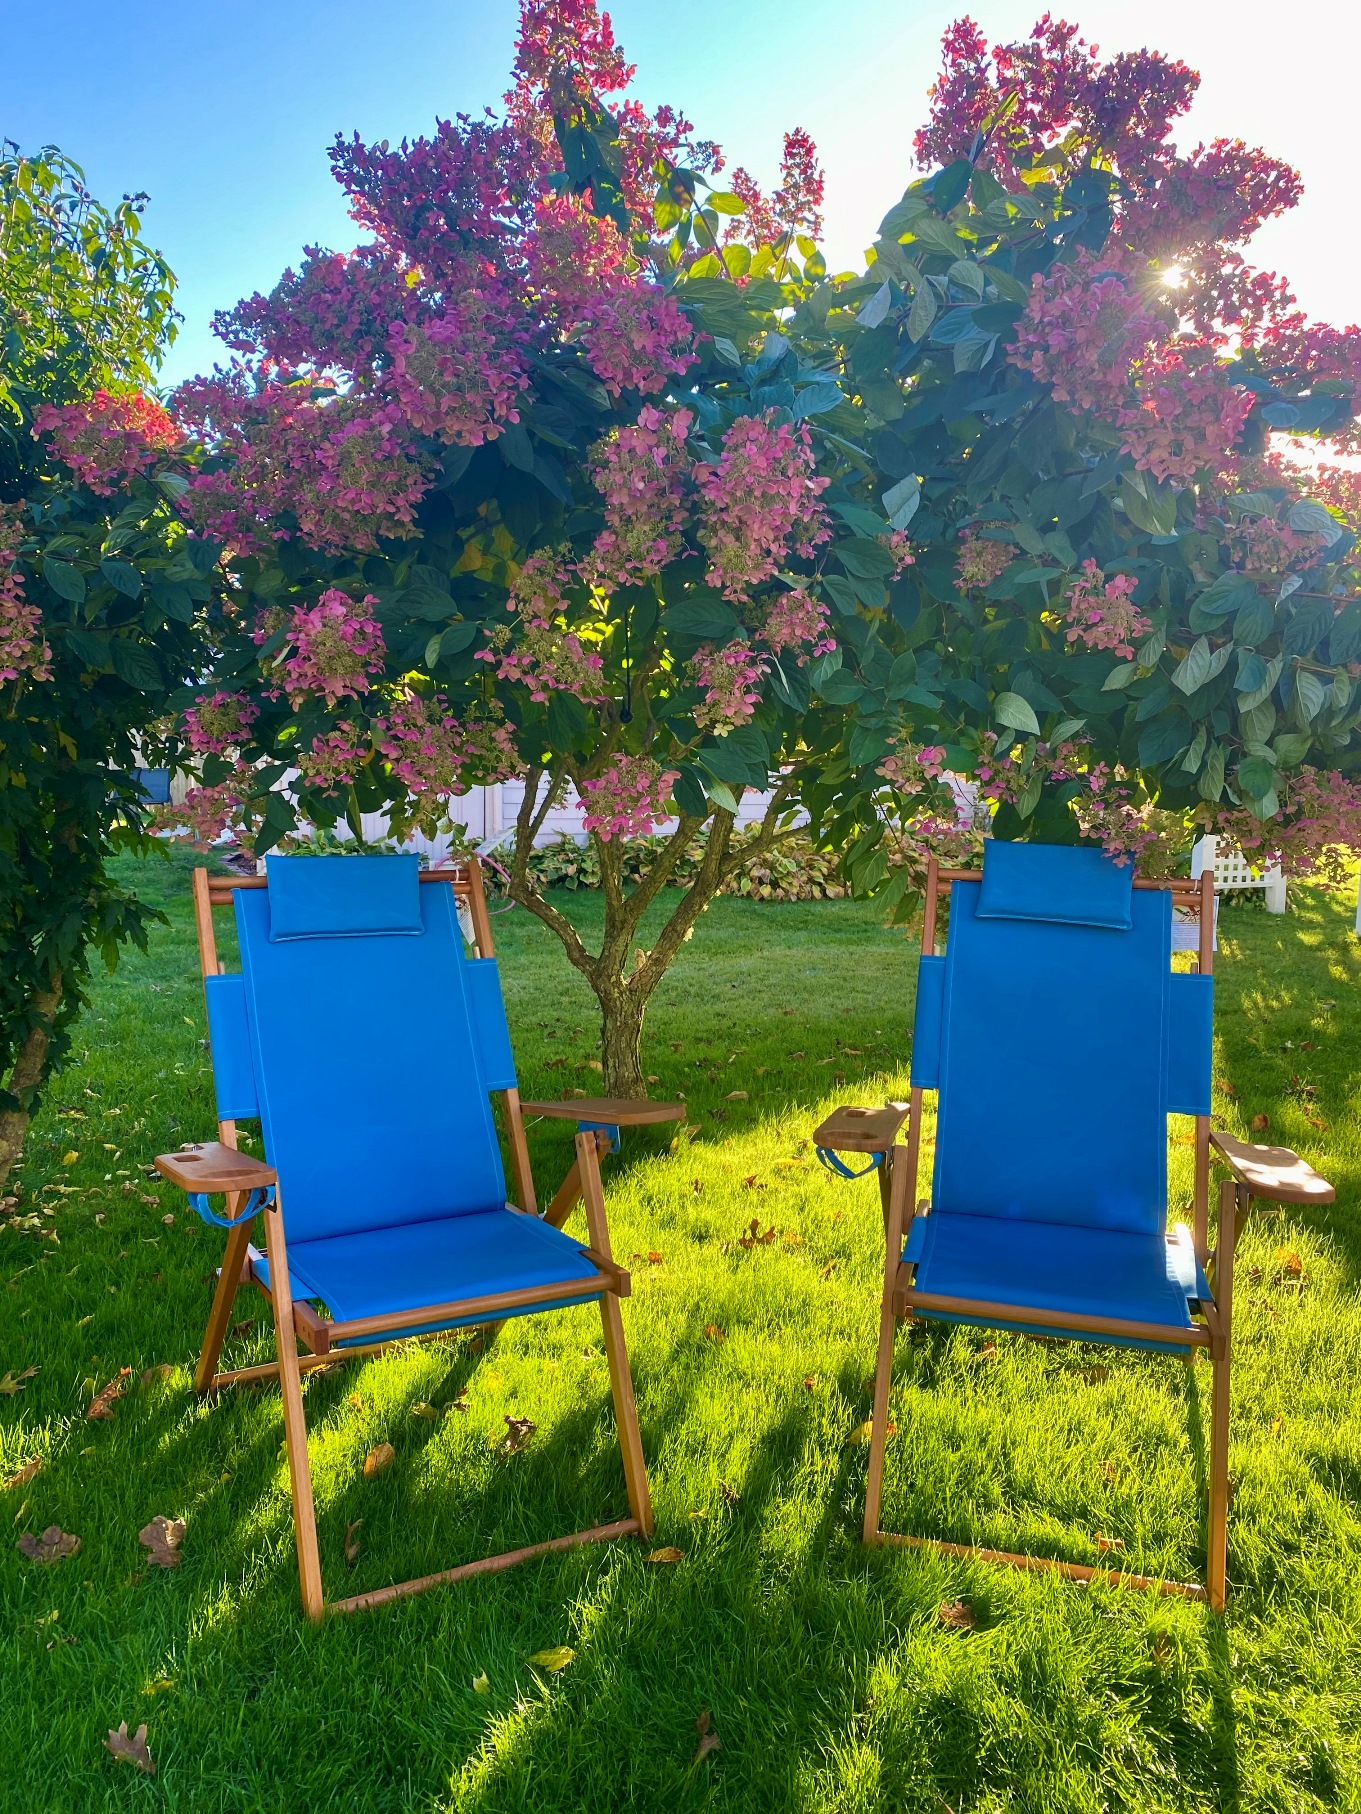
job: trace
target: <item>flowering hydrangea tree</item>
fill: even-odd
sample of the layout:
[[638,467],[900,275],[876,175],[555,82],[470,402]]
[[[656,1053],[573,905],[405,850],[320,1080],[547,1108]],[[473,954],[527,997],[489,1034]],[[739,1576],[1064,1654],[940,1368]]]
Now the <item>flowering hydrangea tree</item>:
[[[925,847],[968,843],[954,787],[962,776],[997,834],[1092,840],[1136,858],[1170,811],[1303,862],[1351,825],[1354,664],[1361,648],[1344,481],[1307,483],[1277,448],[1278,433],[1350,438],[1360,337],[1309,327],[1278,280],[1250,271],[1238,248],[1299,192],[1292,172],[1237,144],[1175,152],[1170,131],[1197,82],[1186,67],[1146,52],[1102,62],[1073,31],[1045,21],[1025,43],[989,48],[967,22],[952,28],[918,155],[929,168],[883,223],[866,272],[829,274],[817,246],[823,185],[810,140],[793,132],[772,194],[741,170],[721,189],[722,156],[671,109],[642,109],[612,29],[589,0],[527,0],[504,116],[448,122],[401,148],[337,141],[331,160],[368,242],[345,257],[311,247],[299,271],[219,319],[234,361],[174,394],[185,521],[229,583],[213,669],[186,701],[178,734],[195,773],[198,830],[244,819],[262,850],[303,821],[323,828],[385,810],[396,833],[457,817],[459,793],[481,782],[523,780],[510,892],[554,931],[601,1001],[606,1088],[640,1090],[639,1031],[649,995],[735,858],[728,839],[745,789],[768,793],[759,837],[774,843],[802,804],[860,889],[908,912]],[[571,788],[599,854],[606,902],[601,948],[591,951],[529,875],[532,839]],[[637,934],[697,829],[709,826],[705,857],[648,950]],[[622,838],[667,832],[640,885],[625,889]],[[63,423],[74,457],[89,460],[95,429]],[[139,456],[107,443],[111,471]]]
[[[642,1016],[655,986],[728,872],[780,839],[800,806],[858,890],[909,912],[926,849],[965,850],[984,816],[995,835],[1093,841],[1136,861],[1171,822],[1208,826],[1300,871],[1361,829],[1355,732],[1361,715],[1355,478],[1313,456],[1356,441],[1361,334],[1309,324],[1280,279],[1251,269],[1242,250],[1259,224],[1298,199],[1298,179],[1265,154],[1223,141],[1182,154],[1171,135],[1197,84],[1186,66],[1145,52],[1102,60],[1069,28],[1044,20],[1025,42],[990,47],[967,20],[950,29],[912,184],[881,225],[866,271],[830,273],[818,248],[823,181],[808,136],[792,132],[771,194],[740,170],[721,188],[722,154],[672,108],[643,109],[609,23],[589,0],[524,0],[516,63],[502,116],[450,121],[399,147],[338,140],[330,156],[366,242],[349,255],[309,247],[298,270],[218,319],[231,360],[166,400],[177,446],[156,411],[60,397],[40,434],[87,502],[157,494],[177,515],[172,572],[203,575],[197,592],[159,581],[166,616],[201,631],[205,653],[175,694],[165,742],[195,782],[175,820],[205,837],[237,824],[265,851],[303,822],[325,830],[385,811],[394,833],[450,822],[469,786],[514,778],[524,786],[509,869],[511,895],[552,930],[601,1003],[605,1088],[639,1093]],[[529,872],[532,840],[573,789],[603,875],[604,932],[590,949]],[[22,554],[2,600],[5,662],[42,665],[45,628],[23,615],[33,564]],[[765,796],[755,852],[730,837],[747,789]],[[636,883],[620,843],[644,831],[664,834]],[[705,851],[677,895],[662,897],[700,827]],[[640,928],[663,897],[671,903],[647,949]]]

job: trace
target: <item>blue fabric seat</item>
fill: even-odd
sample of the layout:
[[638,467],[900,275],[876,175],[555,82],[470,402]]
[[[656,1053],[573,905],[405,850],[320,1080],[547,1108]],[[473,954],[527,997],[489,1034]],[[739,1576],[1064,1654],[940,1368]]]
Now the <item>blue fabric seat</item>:
[[[917,1264],[915,1289],[928,1294],[1013,1307],[1017,1312],[1046,1310],[1167,1326],[1169,1332],[1192,1327],[1192,1303],[1212,1299],[1209,1287],[1196,1261],[1189,1230],[1179,1225],[1172,1236],[1024,1220],[936,1212],[915,1219],[902,1257]],[[952,1315],[945,1319],[992,1327],[1035,1329],[1034,1321],[1002,1322]],[[1134,1346],[1185,1349],[1186,1344],[1115,1338]],[[917,1306],[915,1315],[940,1318],[941,1313]]]
[[[294,1298],[322,1301],[335,1321],[395,1313],[531,1287],[595,1277],[597,1268],[581,1252],[579,1242],[537,1218],[503,1208],[293,1243],[289,1247],[289,1274]],[[268,1259],[252,1250],[252,1266],[264,1285],[269,1286]],[[420,1325],[419,1333],[460,1324],[456,1320]],[[536,1311],[555,1306],[541,1304],[531,1307]],[[571,1302],[595,1302],[593,1296]]]

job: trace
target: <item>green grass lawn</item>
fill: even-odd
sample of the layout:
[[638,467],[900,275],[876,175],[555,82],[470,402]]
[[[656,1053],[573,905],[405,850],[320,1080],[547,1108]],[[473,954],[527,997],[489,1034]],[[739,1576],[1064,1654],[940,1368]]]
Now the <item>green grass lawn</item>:
[[[1258,1114],[1338,1184],[1334,1207],[1254,1215],[1242,1238],[1236,1318],[1228,1618],[1189,1602],[859,1546],[869,1394],[883,1249],[876,1187],[823,1175],[806,1138],[830,1105],[904,1095],[915,960],[912,944],[859,904],[714,905],[653,1004],[645,1049],[654,1095],[687,1097],[690,1133],[669,1150],[672,1128],[633,1135],[606,1175],[614,1248],[635,1277],[624,1311],[662,1544],[685,1552],[678,1564],[648,1563],[648,1545],[593,1546],[313,1630],[300,1616],[278,1393],[263,1388],[196,1402],[189,1381],[221,1240],[143,1170],[153,1153],[215,1131],[184,861],[137,868],[172,922],[98,990],[33,1135],[18,1213],[0,1233],[0,1376],[40,1369],[0,1399],[0,1482],[41,1456],[41,1472],[0,1492],[9,1537],[0,1546],[0,1810],[548,1810],[1035,1811],[1361,1808],[1361,1234],[1358,1230],[1361,960],[1347,899],[1297,887],[1286,919],[1231,904],[1221,914],[1217,1075],[1223,1124],[1243,1134]],[[515,1322],[479,1357],[463,1338],[340,1367],[306,1386],[326,1588],[333,1598],[627,1513],[596,1310],[586,1308]],[[899,1342],[884,1526],[1186,1577],[1203,1560],[1200,1433],[1210,1373],[1164,1358],[939,1328]],[[595,1020],[586,990],[536,923],[517,910],[494,922],[525,1095],[594,1090]],[[156,1513],[187,1520],[182,1567],[149,1570],[136,1534]],[[268,1306],[243,1292],[228,1365],[269,1356]],[[100,1740],[118,1721],[148,1725],[155,1780],[111,1760]],[[47,1568],[18,1555],[14,1540],[54,1523],[81,1537],[79,1554]],[[570,1129],[530,1128],[539,1189],[546,1197],[568,1162]],[[1092,1087],[1077,1056],[1044,1111],[1074,1117]],[[1173,1204],[1190,1199],[1186,1125],[1173,1123]],[[998,1063],[1032,1062],[999,1003]],[[110,1419],[86,1418],[92,1395],[127,1370]],[[397,1449],[390,1472],[365,1482],[363,1456],[381,1440]],[[508,1415],[538,1425],[520,1453],[501,1453]],[[557,1675],[530,1661],[554,1645],[576,1653]],[[566,895],[562,907],[589,929],[599,903]],[[693,1762],[705,1711],[721,1746]],[[959,1600],[973,1611],[970,1631],[940,1619]],[[359,1518],[360,1555],[346,1568],[346,1527]],[[356,1092],[374,1055],[355,1052]]]

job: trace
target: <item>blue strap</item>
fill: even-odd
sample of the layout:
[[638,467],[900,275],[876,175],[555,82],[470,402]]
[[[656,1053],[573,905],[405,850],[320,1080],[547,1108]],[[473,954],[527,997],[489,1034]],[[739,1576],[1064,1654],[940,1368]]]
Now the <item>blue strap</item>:
[[605,1123],[585,1121],[577,1121],[578,1131],[604,1131],[610,1136],[610,1152],[618,1154],[621,1148],[620,1131],[618,1125]]
[[245,1206],[241,1214],[233,1219],[221,1216],[211,1209],[207,1193],[186,1193],[190,1205],[205,1222],[230,1230],[251,1220],[263,1209],[273,1202],[275,1194],[274,1186],[253,1188],[248,1194]]
[[884,1157],[882,1153],[871,1154],[869,1164],[857,1171],[849,1167],[834,1150],[817,1146],[816,1150],[818,1158],[825,1167],[847,1179],[853,1180],[864,1177],[882,1165]]

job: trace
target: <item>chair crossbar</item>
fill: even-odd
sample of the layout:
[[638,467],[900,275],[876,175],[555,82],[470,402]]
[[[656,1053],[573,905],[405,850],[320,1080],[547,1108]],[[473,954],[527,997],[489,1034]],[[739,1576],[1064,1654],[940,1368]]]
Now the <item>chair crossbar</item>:
[[959,1544],[940,1539],[876,1531],[867,1542],[928,1550],[958,1558],[999,1564],[1025,1571],[1055,1573],[1066,1579],[1081,1582],[1100,1582],[1111,1585],[1156,1591],[1169,1596],[1175,1595],[1203,1602],[1209,1599],[1204,1585],[1074,1563],[1065,1560],[997,1550],[980,1546]]
[[987,1321],[990,1325],[1020,1323],[1098,1336],[1113,1336],[1172,1345],[1212,1346],[1210,1330],[1199,1323],[1184,1327],[1110,1318],[1064,1311],[1011,1306],[993,1302],[977,1301],[918,1291],[901,1285],[896,1296],[904,1306],[949,1316],[965,1316]]

